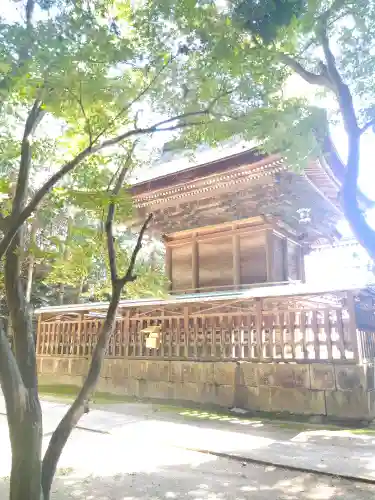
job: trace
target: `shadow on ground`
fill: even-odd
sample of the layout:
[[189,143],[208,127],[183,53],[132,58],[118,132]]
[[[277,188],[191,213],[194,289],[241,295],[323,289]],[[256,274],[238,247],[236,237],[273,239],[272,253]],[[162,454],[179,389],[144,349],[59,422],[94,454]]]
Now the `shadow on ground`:
[[[319,476],[314,474],[303,474],[267,466],[247,465],[220,458],[209,457],[194,453],[180,457],[186,463],[157,467],[142,471],[103,477],[91,476],[81,477],[72,470],[62,470],[54,483],[52,500],[76,499],[85,500],[137,500],[186,499],[207,500],[222,499],[287,500],[302,499],[321,500],[340,499],[352,500],[360,498],[364,500],[373,499],[375,494],[375,486]],[[7,498],[7,480],[0,482],[0,498]]]

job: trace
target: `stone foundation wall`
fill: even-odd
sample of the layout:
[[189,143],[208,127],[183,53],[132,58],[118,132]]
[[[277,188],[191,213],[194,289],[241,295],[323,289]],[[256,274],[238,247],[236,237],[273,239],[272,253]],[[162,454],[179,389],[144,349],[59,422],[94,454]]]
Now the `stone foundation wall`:
[[[372,420],[375,415],[374,366],[368,365],[316,363],[306,364],[259,363],[253,362],[218,362],[115,359],[105,359],[98,387],[101,391],[145,398],[193,402],[204,405],[216,405],[228,408],[234,406],[256,411],[277,412],[285,412],[303,415],[320,415],[340,419]],[[88,368],[88,360],[81,358],[38,357],[38,369],[41,384],[81,384]]]

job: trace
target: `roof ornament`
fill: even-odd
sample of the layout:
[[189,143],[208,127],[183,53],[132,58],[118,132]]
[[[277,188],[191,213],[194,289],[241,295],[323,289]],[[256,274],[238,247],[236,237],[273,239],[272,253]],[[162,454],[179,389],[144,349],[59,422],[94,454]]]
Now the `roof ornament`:
[[307,224],[311,223],[311,209],[309,208],[301,208],[297,210],[297,211],[299,218],[299,223],[302,224]]

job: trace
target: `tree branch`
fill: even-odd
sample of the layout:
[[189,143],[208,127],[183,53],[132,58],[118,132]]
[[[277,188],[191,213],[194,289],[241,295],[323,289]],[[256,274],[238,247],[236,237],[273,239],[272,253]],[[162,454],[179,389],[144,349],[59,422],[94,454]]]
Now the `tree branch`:
[[86,127],[89,138],[89,146],[92,146],[94,143],[92,131],[91,124],[88,118],[83,104],[82,89],[82,83],[80,80],[80,96],[78,97],[69,89],[67,89],[69,94],[73,97],[74,100],[76,100],[80,108],[85,121],[85,127]]
[[349,88],[343,80],[337,68],[335,58],[330,47],[326,24],[328,17],[324,17],[317,31],[318,36],[321,42],[327,66],[328,74],[336,89],[336,94],[340,110],[348,138],[348,157],[345,172],[345,176],[342,188],[342,203],[345,215],[357,239],[368,252],[372,259],[375,260],[375,232],[368,224],[364,213],[360,208],[357,194],[358,192],[358,183],[360,160],[360,142],[361,130],[358,125],[355,110],[351,93]]
[[375,118],[374,118],[369,121],[363,126],[360,129],[360,135],[364,134],[368,129],[375,126]]
[[135,103],[139,101],[156,82],[162,73],[168,66],[177,56],[175,55],[171,55],[167,62],[163,65],[146,86],[141,90],[137,96],[133,99],[121,110],[115,116],[109,123],[107,127],[98,134],[93,141],[95,144],[103,135],[107,133],[112,126],[116,124],[117,120],[131,108]]
[[151,212],[146,219],[139,233],[137,241],[132,253],[128,267],[127,271],[124,276],[119,280],[123,287],[127,282],[134,281],[137,277],[133,275],[134,271],[135,264],[138,254],[142,247],[143,238],[146,231],[153,217]]
[[87,376],[83,385],[75,400],[53,433],[43,460],[42,469],[42,486],[44,498],[48,499],[54,475],[56,471],[57,464],[63,449],[72,431],[88,408],[88,403],[95,389],[99,376],[105,353],[109,339],[113,332],[116,321],[116,315],[123,287],[128,282],[124,279],[128,276],[133,276],[133,271],[137,255],[141,247],[144,234],[151,219],[150,215],[145,222],[139,234],[137,243],[133,251],[127,271],[123,279],[112,282],[112,295],[108,310],[97,340],[92,356],[91,362]]
[[280,54],[280,59],[284,64],[288,66],[296,73],[300,76],[307,82],[314,85],[321,86],[336,92],[335,88],[331,81],[328,77],[324,72],[317,74],[311,72],[305,69],[300,63],[290,56],[286,54]]
[[198,126],[208,123],[207,121],[191,122],[183,122],[168,127],[162,126],[184,118],[196,116],[208,115],[210,113],[206,110],[201,111],[186,113],[169,119],[163,120],[149,127],[141,128],[130,130],[111,139],[106,140],[96,146],[91,147],[89,146],[82,151],[72,160],[68,162],[45,183],[36,193],[28,204],[18,216],[12,218],[9,222],[8,229],[0,243],[0,258],[2,258],[7,250],[12,240],[20,227],[32,214],[38,206],[43,197],[50,192],[53,187],[68,173],[74,169],[78,165],[87,157],[104,149],[117,144],[128,138],[163,131],[171,131],[192,126]]
[[[108,254],[111,278],[112,285],[116,284],[118,280],[117,266],[116,259],[116,254],[114,244],[113,227],[113,223],[115,211],[115,201],[111,201],[108,208],[107,217],[105,225],[105,229],[107,238],[107,242]],[[135,148],[135,143],[133,143],[127,155],[126,161],[121,169],[114,187],[112,191],[112,196],[115,197],[119,194],[121,187],[122,187],[131,162],[133,153]]]
[[27,26],[31,27],[35,6],[35,0],[27,0],[25,9],[26,19]]

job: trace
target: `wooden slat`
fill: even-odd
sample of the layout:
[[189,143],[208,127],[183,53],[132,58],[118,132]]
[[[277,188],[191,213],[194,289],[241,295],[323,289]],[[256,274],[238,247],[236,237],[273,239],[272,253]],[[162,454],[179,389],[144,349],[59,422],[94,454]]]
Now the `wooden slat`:
[[304,359],[307,360],[308,358],[307,342],[306,335],[306,312],[302,310],[300,314],[300,328],[302,336],[302,348]]
[[263,334],[262,329],[263,331],[262,309],[262,303],[261,299],[256,299],[256,304],[255,323],[255,327],[257,335],[258,354],[259,358],[263,359]]
[[289,313],[288,311],[288,326],[290,337],[290,343],[292,355],[293,360],[296,356],[295,343],[295,313],[290,311]]
[[351,347],[353,351],[355,361],[359,363],[359,351],[357,333],[356,315],[355,304],[355,295],[351,292],[347,292],[347,304],[349,316],[349,334],[351,342]]
[[328,360],[332,360],[333,356],[332,355],[332,345],[331,332],[330,311],[329,309],[325,309],[324,314],[324,326],[327,346]]
[[311,326],[312,327],[314,343],[315,359],[320,359],[320,345],[319,334],[317,316],[317,311],[313,309],[312,313],[312,317]]
[[343,324],[342,311],[340,310],[336,310],[336,326],[338,334],[337,346],[340,353],[340,355],[341,359],[345,359],[345,354],[344,333],[344,328]]
[[188,306],[184,306],[184,323],[185,339],[184,354],[187,359],[189,356],[190,337],[189,312],[189,308]]

